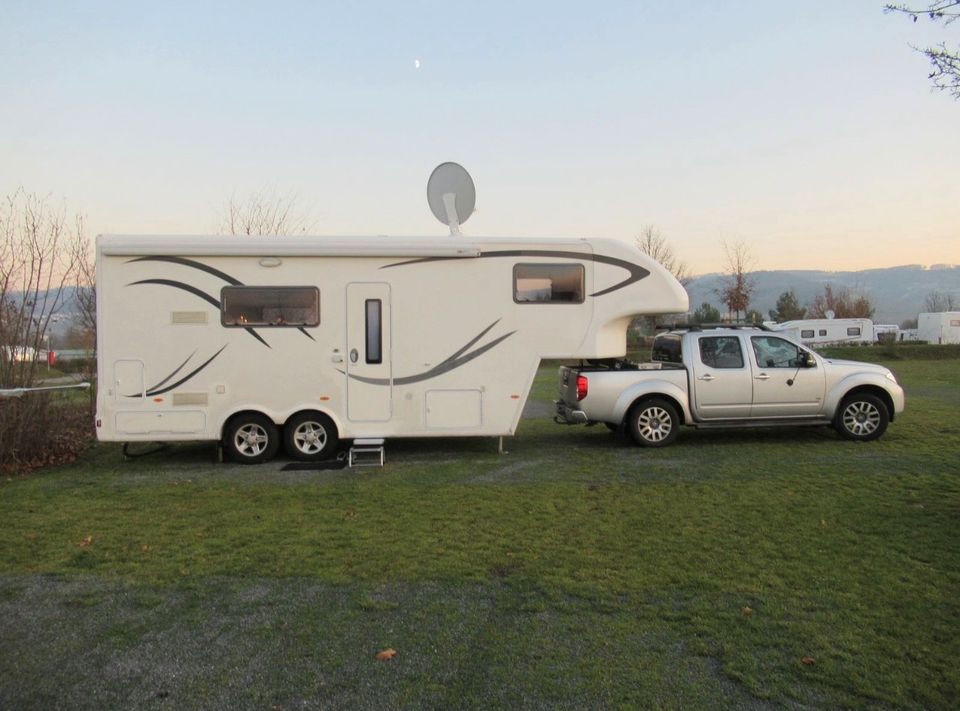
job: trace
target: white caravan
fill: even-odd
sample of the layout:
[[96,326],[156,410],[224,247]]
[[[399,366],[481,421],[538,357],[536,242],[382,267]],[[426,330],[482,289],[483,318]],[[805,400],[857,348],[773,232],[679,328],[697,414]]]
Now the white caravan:
[[771,330],[783,332],[802,344],[813,347],[824,345],[864,343],[874,343],[874,328],[871,320],[863,318],[838,318],[836,319],[807,319],[786,321],[780,323],[769,321],[763,324]]
[[917,329],[918,339],[934,344],[951,344],[960,343],[960,312],[956,311],[946,312],[920,313],[918,317],[918,325]]
[[306,460],[323,458],[336,450],[339,439],[404,437],[513,435],[541,358],[596,359],[623,357],[626,351],[626,329],[634,315],[683,313],[689,307],[685,289],[665,268],[628,243],[603,239],[330,238],[308,237],[152,237],[100,236],[97,241],[98,394],[96,428],[100,441],[220,440],[234,460],[252,463],[272,458],[282,440],[290,457]]

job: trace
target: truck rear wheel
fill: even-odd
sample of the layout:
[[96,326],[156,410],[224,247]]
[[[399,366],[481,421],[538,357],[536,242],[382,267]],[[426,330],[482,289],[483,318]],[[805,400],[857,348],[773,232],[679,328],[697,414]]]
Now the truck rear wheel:
[[279,432],[275,424],[267,417],[259,413],[242,413],[231,419],[226,428],[224,439],[224,446],[229,456],[233,461],[245,464],[255,464],[268,461],[274,457],[279,447]]
[[679,427],[679,417],[675,408],[670,402],[662,399],[655,398],[641,402],[632,409],[627,422],[627,427],[632,438],[637,445],[649,447],[661,447],[669,445],[676,439]]
[[877,439],[884,433],[889,422],[889,414],[885,405],[881,399],[874,395],[867,393],[855,393],[844,400],[836,416],[835,427],[841,435],[848,439],[859,441],[868,441]]
[[325,459],[332,455],[337,449],[339,439],[336,426],[329,417],[319,412],[301,412],[290,418],[284,425],[284,435],[286,452],[291,458],[303,461],[315,461]]

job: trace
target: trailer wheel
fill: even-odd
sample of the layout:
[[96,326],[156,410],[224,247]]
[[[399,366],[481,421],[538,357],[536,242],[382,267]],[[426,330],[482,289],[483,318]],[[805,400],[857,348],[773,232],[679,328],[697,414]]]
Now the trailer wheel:
[[679,427],[679,418],[675,407],[668,401],[661,399],[653,398],[640,403],[633,408],[627,420],[627,427],[632,438],[637,445],[649,447],[661,447],[669,445],[676,439]]
[[889,414],[885,405],[882,400],[874,395],[867,393],[855,393],[844,400],[836,416],[835,427],[843,437],[857,441],[868,441],[877,439],[884,433],[889,422]]
[[284,437],[287,454],[292,458],[302,461],[314,461],[329,458],[337,449],[339,439],[336,426],[328,416],[318,412],[301,412],[290,418],[284,426]]
[[267,417],[259,413],[242,413],[230,420],[225,432],[224,445],[230,458],[234,461],[245,464],[255,464],[268,461],[274,457],[279,447],[279,432],[275,424]]

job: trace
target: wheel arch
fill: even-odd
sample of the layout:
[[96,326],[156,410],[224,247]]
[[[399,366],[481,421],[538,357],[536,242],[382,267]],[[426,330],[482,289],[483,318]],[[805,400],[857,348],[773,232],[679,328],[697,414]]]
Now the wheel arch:
[[835,412],[834,417],[838,416],[841,410],[842,404],[852,396],[860,394],[869,394],[879,398],[886,408],[889,422],[893,422],[895,415],[895,408],[893,400],[888,391],[882,387],[873,384],[865,383],[853,387],[846,391],[836,399]]
[[316,407],[308,405],[296,409],[290,412],[283,417],[283,424],[295,417],[302,414],[310,414],[314,413],[322,415],[330,420],[336,429],[339,438],[344,438],[344,430],[342,424],[333,412],[320,407]]
[[670,394],[659,392],[648,392],[637,396],[630,404],[625,411],[622,419],[626,419],[638,407],[651,400],[662,400],[671,404],[675,409],[680,420],[679,424],[684,426],[687,422],[685,409],[682,403]]
[[316,407],[311,404],[301,404],[292,409],[280,412],[275,411],[271,409],[249,404],[245,404],[232,410],[224,416],[219,425],[219,438],[223,438],[230,423],[239,416],[250,414],[257,414],[268,418],[280,429],[289,419],[301,413],[314,412],[325,415],[332,421],[337,430],[340,437],[344,437],[344,429],[342,421],[330,410],[320,407]]
[[637,404],[645,400],[659,398],[669,401],[676,409],[682,425],[692,421],[688,403],[688,398],[685,390],[668,381],[654,381],[641,383],[624,391],[618,398],[613,413],[616,422],[623,422]]

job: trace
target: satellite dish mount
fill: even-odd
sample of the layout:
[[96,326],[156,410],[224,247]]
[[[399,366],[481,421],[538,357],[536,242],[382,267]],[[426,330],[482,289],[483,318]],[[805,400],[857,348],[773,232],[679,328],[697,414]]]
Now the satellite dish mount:
[[457,163],[446,162],[437,166],[430,175],[427,187],[428,204],[435,217],[441,222],[449,226],[451,236],[461,236],[460,225],[466,221],[474,211],[476,195],[473,180],[467,171]]

